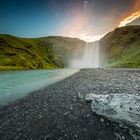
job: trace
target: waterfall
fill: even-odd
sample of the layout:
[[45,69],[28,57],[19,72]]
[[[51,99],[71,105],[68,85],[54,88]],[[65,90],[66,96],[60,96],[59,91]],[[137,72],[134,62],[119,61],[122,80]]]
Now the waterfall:
[[75,57],[70,63],[70,67],[79,68],[98,68],[99,66],[99,43],[97,40],[96,42],[92,42],[86,43],[86,46],[84,48],[83,55],[82,53],[80,57]]
[[85,49],[83,57],[83,66],[86,68],[94,68],[99,67],[99,44],[96,42],[92,42],[94,43],[87,43]]

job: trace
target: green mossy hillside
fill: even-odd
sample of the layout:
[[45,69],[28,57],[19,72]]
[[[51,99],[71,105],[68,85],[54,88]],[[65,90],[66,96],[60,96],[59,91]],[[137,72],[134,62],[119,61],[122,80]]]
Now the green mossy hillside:
[[67,64],[69,59],[72,55],[73,54],[75,49],[79,47],[84,46],[85,42],[75,38],[62,37],[58,36],[54,36],[39,38],[20,38],[9,35],[0,35],[0,70],[12,70],[31,69],[45,69],[60,68],[64,68]]
[[140,68],[140,26],[124,26],[126,27],[117,28],[113,31],[104,36],[100,41],[100,62],[102,66],[109,67],[121,67],[136,68]]

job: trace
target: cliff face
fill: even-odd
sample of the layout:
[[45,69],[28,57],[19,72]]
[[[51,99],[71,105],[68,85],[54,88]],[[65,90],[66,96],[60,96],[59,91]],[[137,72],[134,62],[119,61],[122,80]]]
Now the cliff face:
[[129,67],[140,68],[140,26],[124,26],[126,27],[117,28],[113,31],[104,36],[100,41],[100,62],[102,66],[111,67]]
[[75,50],[85,45],[85,42],[78,39],[72,38],[62,37],[56,36],[40,38],[35,38],[31,39],[25,38],[20,38],[8,35],[0,35],[0,70],[4,70],[23,69],[45,69],[58,68],[62,68],[66,66],[69,58],[71,57]]

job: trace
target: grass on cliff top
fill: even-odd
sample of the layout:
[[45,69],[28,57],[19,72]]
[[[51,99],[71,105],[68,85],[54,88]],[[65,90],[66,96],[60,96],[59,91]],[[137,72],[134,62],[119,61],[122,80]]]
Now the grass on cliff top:
[[23,38],[15,37],[10,35],[6,35],[2,34],[4,35],[0,35],[0,63],[1,69],[5,70],[12,69],[10,70],[17,69],[48,69],[63,68],[68,65],[67,64],[69,59],[76,49],[80,47],[85,45],[85,42],[81,40],[74,38],[56,36],[52,37],[32,38]]
[[140,68],[140,26],[126,26],[124,27],[118,28],[104,36],[101,40],[101,44],[104,54],[104,58],[102,63],[106,66],[109,67],[115,67]]

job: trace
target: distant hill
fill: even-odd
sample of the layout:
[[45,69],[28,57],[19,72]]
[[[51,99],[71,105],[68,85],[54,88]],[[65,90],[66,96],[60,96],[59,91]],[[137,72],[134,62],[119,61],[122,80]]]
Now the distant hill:
[[0,35],[0,70],[10,70],[29,69],[45,69],[58,68],[62,68],[66,66],[70,57],[72,57],[72,55],[76,49],[85,45],[85,42],[81,40],[74,38],[62,37],[58,36],[54,36],[39,38],[20,38],[9,35]]
[[117,28],[113,31],[104,36],[100,41],[100,57],[101,57],[100,61],[102,66],[111,67],[125,67],[140,68],[140,26],[124,26],[126,27]]

